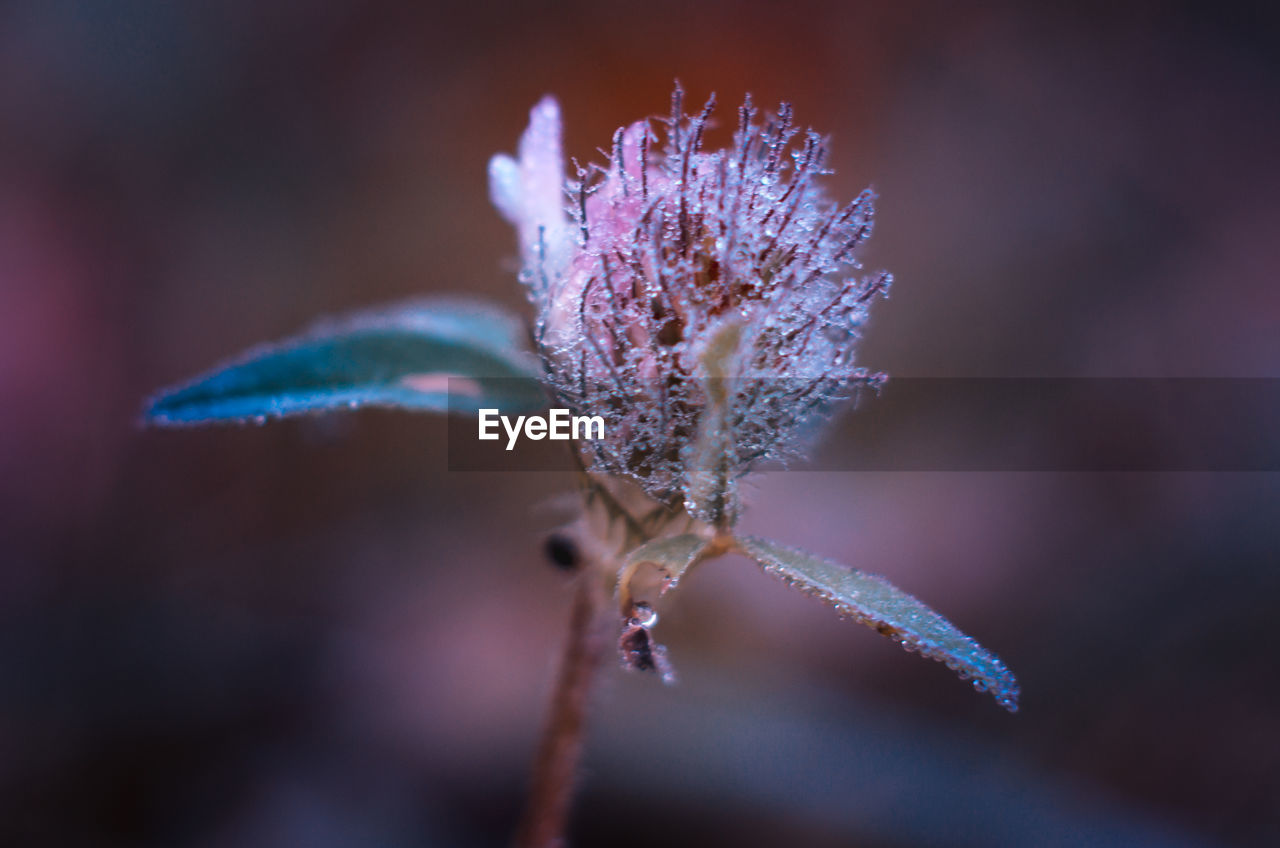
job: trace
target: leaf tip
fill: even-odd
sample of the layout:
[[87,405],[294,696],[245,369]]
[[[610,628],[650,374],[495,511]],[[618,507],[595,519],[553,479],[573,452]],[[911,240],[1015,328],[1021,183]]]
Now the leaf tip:
[[971,681],[976,690],[989,692],[1000,706],[1012,713],[1017,711],[1020,689],[1015,677],[1003,662],[930,608],[877,575],[867,574],[764,539],[743,536],[736,541],[738,550],[756,561],[768,572],[835,607],[837,611],[857,622],[869,626],[910,652],[941,662],[963,679]]

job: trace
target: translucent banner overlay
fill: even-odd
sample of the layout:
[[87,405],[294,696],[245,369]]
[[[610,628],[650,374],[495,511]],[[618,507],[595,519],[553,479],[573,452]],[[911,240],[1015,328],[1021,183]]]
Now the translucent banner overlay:
[[[1280,378],[893,378],[876,390],[861,388],[855,401],[837,405],[829,425],[816,428],[805,460],[787,463],[794,470],[847,471],[1280,472]],[[450,380],[449,467],[451,471],[573,471],[576,467],[569,441],[527,439],[524,423],[513,445],[505,425],[494,418],[498,439],[481,441],[474,384],[458,380],[458,393]],[[798,396],[794,383],[727,382],[731,394],[760,404],[762,398]],[[549,404],[575,415],[605,417],[607,442],[626,443],[609,424],[628,403],[645,403],[613,397],[614,409],[574,409],[558,401]],[[510,413],[506,425],[516,425],[517,413]],[[778,463],[764,463],[757,467],[779,469]]]

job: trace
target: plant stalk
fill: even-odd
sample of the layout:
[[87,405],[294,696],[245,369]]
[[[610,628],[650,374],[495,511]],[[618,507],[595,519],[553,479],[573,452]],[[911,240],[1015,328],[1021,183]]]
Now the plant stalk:
[[564,838],[585,737],[587,712],[594,679],[609,648],[604,628],[608,611],[602,583],[593,563],[586,563],[577,577],[568,633],[548,716],[540,741],[534,764],[530,792],[516,835],[516,848],[556,848],[565,844]]

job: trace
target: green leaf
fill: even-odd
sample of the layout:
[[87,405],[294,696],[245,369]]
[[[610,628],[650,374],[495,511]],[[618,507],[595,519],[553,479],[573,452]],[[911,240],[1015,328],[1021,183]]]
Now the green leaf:
[[495,407],[504,412],[526,412],[545,408],[546,397],[538,381],[536,361],[528,351],[522,324],[513,316],[494,307],[459,299],[421,300],[327,321],[298,336],[252,349],[239,358],[183,385],[163,390],[149,402],[143,418],[159,425],[183,425],[225,421],[246,421],[374,406],[438,412],[472,412],[483,407]]
[[666,591],[675,587],[687,570],[701,560],[711,544],[710,540],[696,534],[685,534],[676,536],[661,538],[649,542],[635,549],[625,558],[619,572],[618,595],[623,615],[629,615],[632,605],[631,582],[641,567],[651,564],[662,573],[664,581],[661,591]]
[[1012,712],[1016,711],[1019,688],[1015,677],[1000,660],[961,632],[943,617],[910,595],[898,589],[881,577],[864,573],[754,536],[736,539],[739,550],[759,563],[766,571],[836,607],[841,613],[900,643],[905,648],[942,662],[965,679],[972,679],[977,690],[991,692],[999,704]]

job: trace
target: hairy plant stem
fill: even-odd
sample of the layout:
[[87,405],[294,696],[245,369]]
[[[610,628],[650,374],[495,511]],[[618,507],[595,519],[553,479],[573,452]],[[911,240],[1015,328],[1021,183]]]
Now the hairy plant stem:
[[564,844],[564,836],[585,737],[587,712],[593,682],[604,658],[612,647],[606,637],[607,625],[615,621],[605,600],[605,592],[598,562],[585,562],[577,577],[568,633],[548,716],[534,762],[530,792],[516,835],[516,848],[553,848]]

